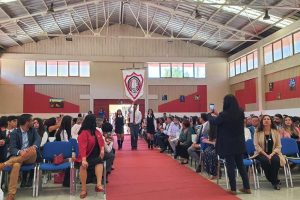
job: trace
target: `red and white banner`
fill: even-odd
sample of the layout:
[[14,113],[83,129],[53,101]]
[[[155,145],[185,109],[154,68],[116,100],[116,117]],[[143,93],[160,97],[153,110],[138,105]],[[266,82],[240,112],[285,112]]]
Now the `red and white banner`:
[[131,70],[123,70],[123,80],[125,88],[125,92],[126,96],[132,100],[134,102],[142,96],[144,92],[144,78],[145,70],[137,69],[133,69]]

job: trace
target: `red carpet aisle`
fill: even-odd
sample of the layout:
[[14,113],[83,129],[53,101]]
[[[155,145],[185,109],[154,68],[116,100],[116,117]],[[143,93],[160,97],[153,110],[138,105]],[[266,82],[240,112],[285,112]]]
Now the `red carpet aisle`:
[[225,200],[238,199],[238,198],[229,194],[217,185],[197,175],[191,170],[179,164],[179,163],[163,154],[161,154],[156,150],[148,151],[146,143],[139,138],[138,151],[131,151],[130,142],[130,137],[126,137],[124,144],[123,150],[119,151],[117,150],[116,160],[114,165],[116,169],[112,173],[109,178],[109,182],[107,190],[107,200],[152,200],[156,199],[169,200],[180,200],[184,199],[189,200],[204,199]]

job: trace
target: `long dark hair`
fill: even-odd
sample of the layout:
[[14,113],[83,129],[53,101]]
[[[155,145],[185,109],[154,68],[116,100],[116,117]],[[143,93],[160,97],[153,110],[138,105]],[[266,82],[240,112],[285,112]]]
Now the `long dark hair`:
[[85,117],[83,122],[82,123],[81,127],[78,133],[79,136],[83,130],[87,130],[90,131],[91,135],[95,135],[96,128],[97,126],[96,121],[96,117],[94,115],[90,114]]
[[298,131],[297,131],[294,123],[292,119],[293,118],[289,116],[285,116],[287,117],[284,117],[283,126],[284,130],[288,131],[286,130],[288,130],[288,126],[285,124],[285,120],[288,118],[290,118],[290,119],[292,122],[291,127],[290,125],[291,135],[299,136],[299,135]]
[[116,113],[115,112],[115,116],[116,120],[118,116],[118,111],[122,112],[121,113],[122,118],[123,116],[123,114],[121,109],[118,109]]
[[151,110],[151,117],[155,118],[154,115],[153,110],[152,109],[148,109],[147,116],[148,116]]
[[209,124],[209,128],[208,137],[210,141],[212,141],[216,139],[217,137],[217,126],[213,124]]
[[229,114],[228,118],[235,119],[240,118],[242,113],[243,113],[243,110],[241,109],[235,96],[231,94],[229,94],[225,96],[223,102],[223,112]]
[[71,137],[71,131],[72,121],[72,117],[67,115],[63,117],[61,123],[61,124],[56,134],[58,135],[64,130],[66,130],[68,137],[69,140]]
[[271,121],[271,129],[275,129],[276,130],[277,129],[275,124],[271,116],[269,115],[263,115],[261,119],[257,130],[258,132],[262,132],[264,129],[263,120],[265,117],[269,117]]
[[34,118],[33,121],[35,121],[35,119],[38,123],[39,125],[39,129],[38,127],[37,131],[41,138],[42,138],[45,131],[45,128],[43,124],[43,120],[40,118]]

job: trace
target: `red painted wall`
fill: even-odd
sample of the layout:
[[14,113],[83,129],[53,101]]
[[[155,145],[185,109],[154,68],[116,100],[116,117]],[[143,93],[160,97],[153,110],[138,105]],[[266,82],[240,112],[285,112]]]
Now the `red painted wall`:
[[[132,101],[128,99],[95,99],[94,102],[94,113],[95,113],[97,117],[100,109],[101,108],[105,111],[106,115],[106,117],[108,117],[107,115],[109,112],[109,105],[112,104],[132,104]],[[145,100],[141,99],[139,100],[136,101],[136,102],[139,106],[139,110],[140,110],[143,116],[144,116],[145,110]]]
[[[205,85],[199,85],[198,87],[197,85],[197,90],[196,92],[189,95],[185,96],[185,102],[180,102],[179,99],[179,95],[177,99],[158,106],[158,112],[206,112],[207,110],[207,86]],[[194,99],[195,95],[199,95],[201,99],[197,100]]]
[[[281,100],[287,99],[298,98],[300,97],[300,85],[299,87],[300,81],[300,77],[292,77],[295,78],[296,84],[295,90],[290,90],[289,87],[289,80],[291,79],[280,80],[273,83],[273,91],[266,92],[265,95],[265,100],[268,101],[272,101],[277,100],[279,99],[278,96],[280,96],[280,101]],[[280,92],[280,95],[279,94]]]
[[244,89],[239,90],[235,91],[235,95],[238,101],[240,106],[241,106],[244,110],[247,104],[251,104],[256,103],[256,79],[249,79],[251,80],[244,81]]
[[50,108],[49,99],[52,98],[62,98],[60,97],[53,97],[42,94],[39,93],[35,91],[35,85],[30,84],[26,84],[25,86],[24,84],[23,105],[23,112],[26,113],[79,113],[80,109],[79,106],[66,101],[64,101],[64,108]]

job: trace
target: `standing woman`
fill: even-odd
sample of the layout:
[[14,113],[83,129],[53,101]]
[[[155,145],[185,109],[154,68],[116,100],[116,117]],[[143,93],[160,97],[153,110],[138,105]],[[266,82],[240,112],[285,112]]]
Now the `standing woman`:
[[147,141],[148,143],[148,149],[153,149],[154,137],[154,136],[156,129],[157,123],[156,125],[156,120],[154,116],[153,111],[152,109],[148,109],[148,112],[146,122]]
[[122,149],[122,145],[124,140],[124,116],[122,115],[122,111],[119,109],[118,109],[116,114],[115,121],[115,132],[117,135],[118,146],[118,150]]
[[69,140],[71,137],[72,118],[72,117],[67,115],[63,117],[61,122],[60,126],[55,135],[56,141],[69,141]]
[[244,131],[244,118],[245,118],[243,110],[239,106],[237,99],[233,95],[229,94],[224,97],[223,106],[223,111],[218,114],[216,111],[208,115],[210,124],[217,126],[216,151],[218,155],[225,159],[226,163],[231,190],[229,192],[232,194],[236,194],[236,184],[235,169],[237,168],[242,179],[243,183],[243,188],[239,190],[243,193],[251,194],[250,188],[249,181],[245,167],[243,163],[243,157],[246,150]]
[[267,179],[273,186],[274,190],[280,190],[280,182],[278,179],[278,173],[280,166],[285,166],[285,159],[281,152],[281,141],[279,132],[278,132],[275,124],[269,115],[263,115],[257,130],[254,135],[254,144],[256,151],[253,157],[260,161],[262,167],[265,173]]
[[80,198],[82,199],[87,196],[87,189],[86,185],[87,177],[87,170],[94,167],[95,169],[95,173],[97,180],[97,184],[95,187],[95,192],[103,192],[102,181],[103,169],[104,147],[104,141],[102,136],[100,132],[96,128],[96,119],[94,115],[87,115],[84,120],[78,134],[79,156],[75,163],[80,165],[80,169],[79,174],[81,182],[82,190],[81,188]]

